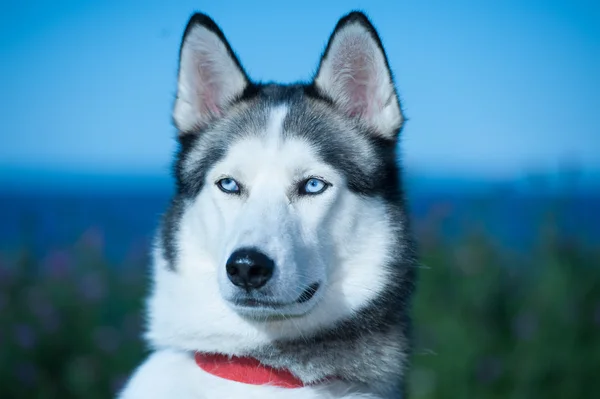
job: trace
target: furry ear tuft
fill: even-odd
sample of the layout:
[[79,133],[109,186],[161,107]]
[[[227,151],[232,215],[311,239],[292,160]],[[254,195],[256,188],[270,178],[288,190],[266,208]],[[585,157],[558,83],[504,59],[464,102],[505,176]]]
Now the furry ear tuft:
[[360,12],[353,12],[340,19],[330,38],[313,83],[321,93],[332,99],[335,105],[348,116],[358,118],[372,128],[377,134],[390,139],[396,138],[403,121],[403,117],[386,56],[378,34],[366,16]]
[[173,112],[173,120],[181,135],[204,127],[213,120],[220,117],[232,100],[241,95],[249,84],[249,79],[220,29],[212,19],[204,14],[199,13],[192,16],[186,28],[181,44],[178,77],[177,96]]

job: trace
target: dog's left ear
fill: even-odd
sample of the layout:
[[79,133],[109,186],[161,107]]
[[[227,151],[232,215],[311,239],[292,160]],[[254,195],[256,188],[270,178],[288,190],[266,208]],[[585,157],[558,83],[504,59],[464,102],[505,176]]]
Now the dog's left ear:
[[403,122],[403,117],[386,56],[380,39],[372,24],[363,13],[355,11],[341,18],[333,31],[321,60],[314,82],[315,87],[324,95],[332,100],[336,107],[348,116],[358,118],[369,126],[380,136],[390,139],[395,139]]

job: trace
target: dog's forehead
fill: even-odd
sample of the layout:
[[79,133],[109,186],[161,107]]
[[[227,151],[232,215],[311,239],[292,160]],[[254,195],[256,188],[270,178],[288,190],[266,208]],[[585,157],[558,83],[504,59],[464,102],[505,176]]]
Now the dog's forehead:
[[[369,181],[376,177],[377,171],[382,165],[382,160],[369,135],[362,131],[359,126],[335,112],[328,104],[306,94],[306,86],[289,86],[269,85],[260,88],[259,93],[250,99],[239,101],[227,115],[205,131],[200,133],[190,148],[182,154],[184,178],[191,175],[195,178],[205,176],[210,168],[230,155],[232,150],[251,142],[261,144],[245,147],[258,159],[261,151],[273,150],[273,143],[303,143],[304,155],[314,156],[315,160],[325,163],[346,176],[348,181]],[[243,157],[247,161],[251,157]],[[302,158],[296,155],[297,160]]]
[[316,167],[321,170],[328,165],[321,159],[313,143],[299,135],[286,133],[285,121],[289,113],[289,105],[283,103],[269,109],[266,125],[258,127],[254,126],[255,132],[244,135],[238,135],[230,146],[222,160],[217,164],[215,173],[229,173],[249,177],[259,172],[268,171],[270,175],[282,173],[287,176],[305,173]]

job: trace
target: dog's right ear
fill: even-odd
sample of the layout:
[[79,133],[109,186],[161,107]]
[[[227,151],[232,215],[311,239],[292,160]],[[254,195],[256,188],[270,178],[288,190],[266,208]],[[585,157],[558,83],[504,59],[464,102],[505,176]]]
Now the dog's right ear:
[[249,84],[249,80],[239,61],[229,45],[223,33],[213,20],[205,14],[197,13],[190,18],[184,33],[180,50],[177,92],[177,96],[173,112],[173,120],[180,133],[185,134],[204,128],[212,121],[222,116],[231,101],[242,94]]

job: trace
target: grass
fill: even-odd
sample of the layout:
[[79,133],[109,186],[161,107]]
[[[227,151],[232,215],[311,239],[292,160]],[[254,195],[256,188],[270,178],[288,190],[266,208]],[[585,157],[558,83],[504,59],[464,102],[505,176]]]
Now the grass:
[[[423,263],[414,307],[416,345],[410,381],[411,397],[424,399],[443,398],[512,398],[517,399],[592,398],[600,387],[600,250],[558,237],[550,226],[540,226],[538,244],[528,253],[515,253],[498,246],[484,233],[474,233],[450,244],[436,234],[435,223],[418,230]],[[100,249],[88,242],[77,244],[65,251],[51,253],[42,259],[33,259],[26,248],[9,259],[0,259],[0,397],[5,398],[107,398],[113,395],[145,353],[140,340],[142,299],[146,288],[146,258],[139,257],[118,265],[108,264]]]
[[600,251],[557,238],[548,232],[541,232],[538,246],[528,255],[511,254],[495,246],[481,234],[470,237],[458,246],[449,247],[434,240],[425,241],[422,250],[425,267],[421,274],[415,308],[417,346],[411,378],[414,398],[510,398],[519,399],[542,398],[591,398],[600,388],[598,373],[600,366]]

